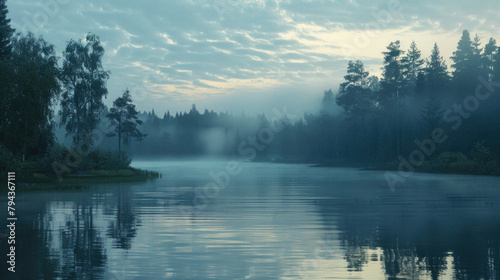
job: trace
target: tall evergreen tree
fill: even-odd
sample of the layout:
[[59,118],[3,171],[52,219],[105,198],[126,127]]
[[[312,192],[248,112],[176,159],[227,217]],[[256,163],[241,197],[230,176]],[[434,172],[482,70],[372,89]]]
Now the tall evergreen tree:
[[486,71],[484,63],[483,54],[483,48],[481,48],[481,42],[479,36],[476,34],[473,40],[472,44],[473,50],[473,54],[470,67],[473,72],[471,73],[474,75],[485,75],[487,71]]
[[354,62],[350,61],[348,65],[347,74],[344,78],[345,82],[340,85],[339,93],[336,99],[337,105],[343,107],[348,118],[360,117],[363,123],[368,114],[373,109],[374,103],[372,91],[370,89],[369,72],[365,71],[363,63],[359,61]]
[[489,79],[491,82],[491,80],[493,76],[495,59],[498,47],[496,45],[496,40],[492,38],[490,38],[489,42],[485,45],[483,55],[483,63]]
[[67,133],[73,135],[73,144],[82,143],[92,144],[92,132],[100,121],[99,116],[104,108],[103,97],[107,96],[106,82],[109,78],[110,72],[104,70],[102,64],[102,58],[105,52],[100,40],[96,35],[89,33],[86,37],[85,42],[71,40],[67,45],[66,49],[63,54],[64,58],[61,79],[64,87],[62,95],[61,106],[61,125],[65,125]]
[[500,82],[500,47],[497,47],[494,52],[493,55],[492,75],[491,79],[495,82]]
[[15,30],[9,25],[11,21],[8,17],[8,10],[6,4],[6,0],[0,0],[0,60],[8,58],[10,56],[12,49],[12,44],[11,40]]
[[400,40],[395,42],[391,42],[387,48],[387,52],[383,52],[384,58],[384,64],[382,78],[380,85],[381,85],[380,102],[381,105],[384,110],[390,110],[395,101],[400,98],[402,86],[404,80],[403,73],[403,67],[402,56],[405,52],[400,49]]
[[425,70],[426,84],[426,88],[427,92],[433,95],[443,90],[446,86],[449,80],[449,76],[447,71],[447,67],[443,57],[440,55],[440,51],[437,43],[435,43],[430,58],[427,62]]
[[400,155],[401,151],[403,134],[402,127],[402,115],[401,115],[403,103],[402,101],[405,97],[405,93],[403,90],[404,81],[402,56],[405,52],[400,49],[400,40],[389,44],[386,52],[383,52],[384,58],[383,76],[381,82],[381,90],[378,95],[379,101],[379,105],[383,112],[384,122],[387,126],[387,131],[389,139],[385,139],[391,144],[389,149],[397,155]]
[[415,86],[417,81],[418,75],[421,72],[424,61],[421,57],[421,51],[417,47],[415,41],[413,41],[403,60],[403,74],[406,80],[412,88]]
[[478,83],[478,77],[481,76],[485,79],[488,79],[487,74],[483,66],[481,57],[482,49],[480,46],[480,41],[478,36],[471,40],[469,32],[465,29],[458,44],[457,49],[453,54],[452,59],[455,63],[451,66],[454,68],[453,77],[454,90],[459,96],[461,98],[468,95],[473,94]]
[[[494,56],[491,74],[491,78],[490,78],[492,82],[496,83],[500,82],[500,47],[497,47],[495,51],[494,50],[493,58]],[[500,106],[500,96],[497,94],[492,94],[491,101],[487,102],[490,103],[493,108],[494,113],[495,112],[494,116],[496,116],[499,120],[500,118],[500,112],[498,109]]]
[[468,70],[470,69],[471,63],[473,59],[474,53],[474,49],[470,34],[468,30],[464,30],[461,38],[458,43],[457,50],[453,54],[451,58],[455,63],[451,65],[455,69],[453,73],[453,79],[460,79],[461,74],[467,74]]

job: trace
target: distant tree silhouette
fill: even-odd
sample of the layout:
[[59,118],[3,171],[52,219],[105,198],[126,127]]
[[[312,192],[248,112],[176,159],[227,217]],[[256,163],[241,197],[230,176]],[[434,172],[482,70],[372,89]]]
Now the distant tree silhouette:
[[443,90],[448,84],[450,78],[449,77],[446,64],[443,58],[440,54],[440,51],[437,43],[435,43],[429,60],[428,60],[425,68],[426,86],[427,91],[434,95],[438,92]]
[[400,49],[400,41],[390,43],[386,52],[383,52],[384,58],[384,64],[382,77],[381,84],[381,89],[380,102],[383,110],[389,110],[393,108],[391,108],[403,93],[402,91],[402,85],[404,81],[403,70],[404,72],[403,65],[402,56],[405,52]]
[[489,43],[485,45],[483,55],[483,63],[486,71],[488,75],[488,80],[491,81],[493,77],[494,73],[495,58],[497,53],[498,48],[496,44],[496,40],[492,38],[490,38]]
[[402,56],[405,52],[401,50],[400,41],[390,42],[386,52],[383,52],[384,58],[384,64],[381,85],[381,90],[378,95],[379,99],[379,104],[385,118],[384,122],[390,126],[386,128],[388,140],[391,144],[388,149],[397,155],[400,155],[402,143],[402,120],[401,111],[403,104],[402,100],[406,94],[403,90],[405,82],[403,73],[404,69],[404,65],[402,60]]
[[333,91],[330,89],[326,91],[324,91],[324,95],[322,101],[321,114],[324,115],[333,115],[335,110],[335,99]]
[[137,126],[142,124],[142,121],[138,119],[138,113],[136,110],[135,106],[132,102],[131,96],[128,89],[124,91],[124,93],[113,102],[113,106],[107,116],[111,124],[114,128],[114,132],[107,133],[108,138],[118,136],[118,151],[121,152],[121,144],[128,145],[131,140],[142,141],[147,135],[141,132],[137,127]]
[[466,30],[464,30],[461,38],[458,43],[457,50],[453,54],[451,58],[454,62],[452,66],[454,69],[453,76],[455,80],[460,78],[462,74],[467,74],[471,67],[472,66],[471,61],[473,60],[474,52],[474,48],[470,37],[470,33]]
[[345,82],[340,84],[339,93],[336,99],[337,104],[343,108],[348,118],[359,117],[363,122],[374,106],[373,94],[370,88],[369,72],[365,71],[363,63],[359,61],[354,62],[350,61],[348,65],[347,74],[344,78]]
[[406,56],[402,58],[403,70],[403,74],[410,87],[413,88],[415,87],[417,81],[418,75],[422,70],[423,64],[424,66],[424,61],[421,57],[421,51],[417,47],[417,46],[414,40],[411,45],[409,50],[407,51]]
[[481,77],[488,80],[488,71],[483,67],[482,50],[479,38],[476,34],[475,39],[471,41],[470,34],[467,30],[464,30],[456,50],[451,58],[454,62],[451,68],[454,68],[453,75],[453,79],[454,89],[460,98],[463,98],[468,95],[473,94],[478,83],[478,78]]

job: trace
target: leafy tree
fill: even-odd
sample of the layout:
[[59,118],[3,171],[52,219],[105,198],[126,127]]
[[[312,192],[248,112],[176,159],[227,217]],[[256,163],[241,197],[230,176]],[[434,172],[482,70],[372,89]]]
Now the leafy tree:
[[11,20],[7,18],[8,10],[6,4],[6,0],[0,0],[0,60],[8,58],[11,53],[12,47],[11,38],[15,31],[10,25]]
[[53,114],[52,107],[56,98],[60,92],[58,78],[59,70],[55,53],[54,46],[47,42],[41,37],[37,38],[31,33],[25,36],[19,34],[12,39],[12,71],[10,75],[10,89],[6,97],[9,104],[7,109],[6,120],[7,130],[2,130],[2,140],[12,151],[21,153],[23,157],[27,154],[29,149],[36,149],[35,153],[44,152],[53,141]]
[[65,125],[68,134],[73,134],[73,141],[75,144],[80,142],[92,144],[91,132],[95,129],[100,120],[99,115],[104,108],[102,99],[107,96],[106,82],[109,78],[110,72],[104,70],[102,64],[102,58],[105,52],[98,36],[90,33],[86,36],[85,42],[81,40],[77,41],[71,40],[67,45],[66,49],[63,54],[64,60],[62,69],[61,78],[64,87],[62,95],[60,116],[61,114],[61,125]]
[[142,124],[142,121],[138,119],[138,112],[132,102],[131,96],[128,89],[124,91],[121,97],[117,98],[113,103],[113,107],[110,109],[110,113],[106,115],[110,121],[111,125],[115,128],[113,132],[107,134],[108,137],[118,137],[118,149],[121,154],[121,144],[129,145],[130,141],[134,139],[137,141],[141,141],[145,137],[148,135],[142,133],[137,127],[137,126]]

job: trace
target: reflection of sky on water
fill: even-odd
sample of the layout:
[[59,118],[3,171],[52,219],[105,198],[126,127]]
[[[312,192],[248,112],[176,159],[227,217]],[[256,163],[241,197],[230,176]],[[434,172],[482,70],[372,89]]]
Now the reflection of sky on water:
[[[411,279],[454,279],[458,277],[497,277],[500,265],[499,207],[496,202],[500,196],[499,178],[484,177],[416,174],[392,194],[380,172],[367,172],[345,169],[310,168],[303,165],[276,165],[264,163],[242,163],[242,174],[231,178],[231,184],[210,199],[205,209],[193,208],[193,190],[203,186],[211,180],[208,172],[224,170],[225,162],[193,163],[144,163],[135,165],[165,171],[164,177],[156,182],[94,187],[79,191],[23,194],[18,207],[23,220],[18,228],[19,240],[26,240],[30,247],[20,247],[19,263],[38,264],[30,271],[23,269],[18,279],[42,278],[131,279]],[[178,206],[189,209],[186,215],[179,215]]]

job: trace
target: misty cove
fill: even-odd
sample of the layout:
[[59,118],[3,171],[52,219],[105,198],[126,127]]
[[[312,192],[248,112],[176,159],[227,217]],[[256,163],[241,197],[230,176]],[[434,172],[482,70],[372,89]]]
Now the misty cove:
[[[411,152],[407,160],[401,156],[397,156],[400,163],[398,167],[398,174],[391,172],[385,172],[384,177],[392,192],[394,192],[396,183],[402,183],[413,174],[417,167],[421,166],[425,162],[426,158],[432,156],[436,150],[437,145],[442,144],[448,140],[448,136],[443,128],[436,128],[431,133],[430,138],[421,141],[417,138],[414,143],[419,147]],[[451,126],[451,129],[458,130],[461,126],[464,120],[469,118],[479,107],[481,102],[490,98],[491,94],[495,92],[495,87],[500,87],[500,82],[488,82],[481,75],[478,79],[480,83],[476,88],[475,93],[466,97],[461,104],[455,104],[443,113],[443,121]],[[483,91],[484,87],[488,90]]]

